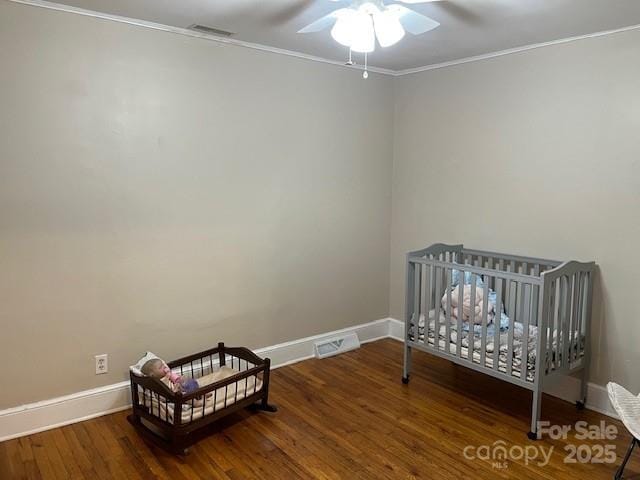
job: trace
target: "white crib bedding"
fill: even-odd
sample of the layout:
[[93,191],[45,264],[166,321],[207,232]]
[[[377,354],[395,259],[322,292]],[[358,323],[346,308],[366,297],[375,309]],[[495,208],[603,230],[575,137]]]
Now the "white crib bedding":
[[[456,321],[451,318],[450,335],[447,339],[446,320],[444,312],[440,311],[438,327],[436,323],[434,309],[429,313],[428,344],[441,351],[465,358],[469,358],[468,350],[470,337],[472,338],[473,363],[481,365],[481,337],[477,334],[469,335],[468,322],[463,322],[463,330],[460,349],[461,353],[457,355],[458,326]],[[522,357],[524,337],[524,326],[520,323],[515,321],[513,335],[512,375],[518,378],[522,377]],[[529,326],[526,378],[529,382],[534,380],[535,371],[538,330],[537,326]],[[499,337],[498,370],[503,373],[507,373],[508,363],[509,328],[500,330]],[[486,335],[485,356],[485,367],[494,368],[494,338],[493,333]],[[422,313],[419,323],[419,341],[425,342],[424,327],[426,322]],[[572,349],[575,353],[578,346],[578,335],[574,332]],[[552,345],[555,347],[557,336],[554,330]],[[438,330],[437,347],[436,346],[436,325]],[[410,330],[410,336],[413,341],[413,332]],[[552,359],[547,358],[547,363]]]
[[[253,375],[223,387],[219,388],[199,401],[194,401],[193,408],[190,401],[182,404],[182,424],[186,424],[223,409],[261,390],[263,385],[262,380]],[[174,413],[175,405],[171,402],[165,402],[165,398],[149,392],[145,395],[141,387],[139,387],[139,402],[147,407],[153,415],[174,424]],[[204,387],[242,372],[227,366],[222,366],[221,368],[210,374],[197,378],[200,387]]]

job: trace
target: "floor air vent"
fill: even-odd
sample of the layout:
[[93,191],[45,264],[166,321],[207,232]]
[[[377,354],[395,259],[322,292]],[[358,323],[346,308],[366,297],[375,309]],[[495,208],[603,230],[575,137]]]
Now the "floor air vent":
[[315,353],[317,358],[325,358],[359,348],[360,344],[359,339],[356,333],[352,333],[341,336],[325,339],[315,342]]

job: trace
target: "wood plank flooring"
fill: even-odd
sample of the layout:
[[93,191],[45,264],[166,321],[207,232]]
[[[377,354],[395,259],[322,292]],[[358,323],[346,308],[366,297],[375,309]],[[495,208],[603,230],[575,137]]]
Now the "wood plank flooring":
[[[530,392],[419,352],[414,352],[414,366],[410,385],[401,384],[402,345],[392,340],[384,340],[365,345],[359,350],[324,360],[310,360],[276,370],[272,374],[271,400],[280,408],[277,414],[243,412],[216,424],[211,436],[192,447],[190,454],[181,459],[145,443],[126,421],[127,411],[18,439],[0,443],[0,479],[295,479],[551,479],[610,479],[631,438],[620,423],[591,411],[577,412],[574,406],[550,397],[543,398],[543,418],[559,425],[572,425],[581,419],[596,425],[602,420],[617,427],[620,433],[615,441],[578,441],[572,433],[567,440],[546,440],[531,442],[525,437],[529,426]],[[463,453],[478,453],[477,447],[496,443],[503,442],[509,449],[515,446],[553,449],[548,466],[541,467],[536,462],[513,459],[497,466],[496,460],[467,459]],[[594,445],[614,443],[618,457],[615,464],[568,464],[564,462],[567,445],[585,443],[590,451]],[[636,452],[626,477],[640,480],[640,452]]]

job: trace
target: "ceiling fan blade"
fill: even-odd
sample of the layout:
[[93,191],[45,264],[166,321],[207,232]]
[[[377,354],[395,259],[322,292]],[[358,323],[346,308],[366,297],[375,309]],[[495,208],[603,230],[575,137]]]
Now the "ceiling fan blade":
[[269,21],[271,24],[278,25],[288,22],[295,18],[301,14],[309,7],[313,4],[313,0],[298,0],[288,7],[274,14],[269,16]]
[[441,25],[440,23],[401,5],[395,4],[387,6],[387,9],[395,13],[398,19],[405,30],[414,35],[419,35],[434,29]]
[[298,33],[309,33],[318,32],[333,26],[335,23],[340,12],[347,9],[338,9],[313,22],[305,27],[299,30]]
[[483,19],[481,15],[467,8],[461,6],[452,1],[439,1],[437,5],[448,14],[463,22],[470,24],[479,25],[483,23]]

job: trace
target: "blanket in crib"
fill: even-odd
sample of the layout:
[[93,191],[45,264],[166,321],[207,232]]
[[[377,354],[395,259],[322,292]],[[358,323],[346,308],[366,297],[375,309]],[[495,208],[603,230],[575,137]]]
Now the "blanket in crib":
[[[430,310],[427,334],[425,338],[425,317],[421,314],[418,325],[419,341],[426,342],[442,351],[469,359],[469,347],[471,347],[473,362],[480,364],[482,347],[481,332],[475,332],[471,335],[467,324],[467,329],[463,328],[460,340],[461,346],[460,356],[457,354],[458,324],[451,319],[449,337],[447,337],[446,320],[444,313],[441,309],[436,323],[435,310]],[[511,361],[512,370],[510,374],[520,378],[523,367],[524,337],[524,326],[519,322],[513,322],[513,347]],[[528,380],[532,382],[536,364],[536,351],[538,336],[538,327],[530,325],[526,351],[526,375]],[[506,372],[508,367],[510,323],[504,328],[499,330],[498,337],[498,367],[501,372]],[[495,330],[490,333],[487,327],[485,349],[485,366],[493,369],[493,356],[495,349]],[[551,351],[563,350],[556,348],[558,340],[557,332],[553,330],[551,340]],[[578,333],[574,331],[573,344],[569,347],[574,354],[578,348]],[[413,323],[409,331],[409,339],[416,341]],[[547,368],[551,360],[557,361],[558,359],[547,357]]]
[[[217,389],[198,401],[182,403],[182,424],[185,424],[220,410],[262,389],[262,380],[253,375]],[[141,389],[139,396],[140,403],[146,406],[152,414],[170,423],[174,423],[174,413],[175,405],[171,402],[166,402],[164,398],[152,392],[145,392]],[[200,387],[204,387],[232,376],[241,372],[227,366],[222,366],[216,372],[197,378]]]

